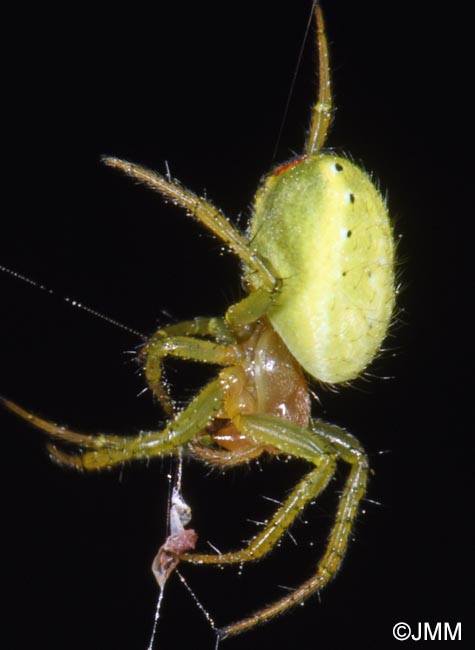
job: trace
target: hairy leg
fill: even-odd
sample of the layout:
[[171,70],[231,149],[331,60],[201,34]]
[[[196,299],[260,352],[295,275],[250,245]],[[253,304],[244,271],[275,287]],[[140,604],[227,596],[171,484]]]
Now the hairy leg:
[[91,435],[75,432],[34,415],[9,400],[2,400],[6,407],[33,425],[49,434],[55,440],[67,441],[80,450],[88,450],[78,454],[69,454],[56,447],[54,443],[47,445],[52,458],[61,464],[80,470],[98,470],[131,461],[175,454],[201,432],[216,416],[223,403],[223,392],[219,381],[213,381],[204,388],[191,403],[172,420],[167,425],[163,430],[156,432],[143,432],[134,437],[105,435]]

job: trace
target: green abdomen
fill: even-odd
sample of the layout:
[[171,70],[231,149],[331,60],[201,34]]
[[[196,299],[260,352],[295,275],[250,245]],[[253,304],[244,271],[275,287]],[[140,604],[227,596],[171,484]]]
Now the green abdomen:
[[[271,322],[297,360],[314,377],[326,383],[338,383],[351,380],[361,373],[378,352],[388,329],[394,305],[394,240],[386,208],[380,195],[367,175],[347,159],[331,155],[322,155],[302,159],[295,166],[284,167],[267,177],[256,198],[255,212],[249,228],[249,239],[257,252],[271,263],[272,269],[283,281],[282,293],[269,315]],[[258,286],[256,279],[248,272],[247,277],[251,285]]]

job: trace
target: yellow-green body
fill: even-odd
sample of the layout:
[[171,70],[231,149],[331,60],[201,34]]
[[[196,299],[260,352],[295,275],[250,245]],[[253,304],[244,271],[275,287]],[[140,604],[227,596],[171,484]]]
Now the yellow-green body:
[[[394,240],[384,201],[369,177],[349,160],[328,153],[303,158],[280,168],[266,178],[256,196],[254,215],[249,228],[249,239],[256,252],[269,263],[274,274],[282,280],[282,288],[274,305],[268,313],[269,319],[294,356],[308,373],[322,382],[337,383],[348,381],[360,374],[377,353],[386,334],[394,306]],[[254,288],[260,288],[258,275],[247,271],[247,279]]]
[[[49,452],[58,463],[81,470],[99,470],[139,459],[146,460],[187,453],[208,464],[222,469],[251,461],[263,454],[278,454],[307,461],[312,467],[244,548],[222,553],[191,553],[190,530],[180,528],[159,547],[166,579],[179,560],[201,565],[241,564],[259,560],[278,544],[307,505],[313,502],[332,480],[340,461],[350,466],[339,498],[335,521],[320,559],[310,578],[253,614],[219,629],[213,627],[219,640],[246,631],[275,617],[320,592],[338,570],[345,553],[369,475],[369,461],[360,443],[344,429],[311,416],[309,392],[302,368],[319,381],[335,384],[348,381],[360,374],[378,352],[389,325],[394,304],[394,242],[384,201],[368,176],[347,159],[322,153],[332,114],[332,105],[327,42],[321,10],[317,3],[315,10],[319,56],[319,89],[303,156],[279,167],[266,177],[256,196],[255,207],[247,238],[242,235],[220,210],[173,179],[115,157],[106,157],[103,162],[146,184],[192,215],[242,261],[249,295],[228,308],[223,317],[197,318],[158,329],[139,353],[149,388],[162,406],[169,421],[158,431],[143,431],[137,436],[85,434],[38,417],[13,402],[0,398],[0,403],[50,436]],[[215,379],[211,380],[184,409],[178,409],[163,380],[162,365],[167,358],[184,359],[221,367]]]

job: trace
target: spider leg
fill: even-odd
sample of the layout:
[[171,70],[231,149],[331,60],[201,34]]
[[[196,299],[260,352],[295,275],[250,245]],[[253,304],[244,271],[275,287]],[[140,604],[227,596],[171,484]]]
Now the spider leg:
[[266,524],[263,530],[250,541],[249,545],[237,551],[220,554],[184,554],[179,556],[180,561],[186,561],[196,564],[222,564],[240,563],[259,560],[272,549],[310,500],[314,499],[326,486],[334,474],[335,462],[331,456],[322,456],[320,465],[305,476],[292,491],[283,504]]
[[208,318],[204,317],[197,317],[191,320],[180,322],[160,329],[159,332],[164,332],[169,336],[189,336],[210,337],[218,343],[230,343],[234,342],[234,337],[230,332],[228,326],[223,318],[215,317]]
[[1,397],[0,400],[6,408],[25,420],[32,425],[47,433],[51,436],[68,442],[87,449],[95,449],[101,446],[103,438],[107,438],[107,444],[111,446],[116,445],[121,445],[123,438],[118,436],[103,436],[99,435],[95,436],[76,432],[64,426],[56,424],[31,413],[14,402],[5,398]]
[[221,407],[223,400],[223,392],[219,381],[213,381],[204,388],[191,403],[172,420],[161,432],[142,432],[135,437],[81,434],[57,425],[33,415],[9,400],[2,400],[5,406],[24,419],[47,433],[55,439],[63,440],[88,450],[80,454],[68,454],[59,449],[53,444],[48,445],[49,451],[55,461],[79,470],[98,470],[126,462],[160,456],[177,454],[179,449],[188,443],[212,421]]
[[226,469],[230,468],[234,466],[248,462],[260,456],[264,450],[261,444],[256,445],[240,450],[233,449],[231,452],[223,449],[213,449],[201,443],[200,441],[190,443],[190,449],[193,455],[206,463]]
[[320,7],[316,5],[315,12],[317,27],[318,58],[319,62],[318,79],[319,87],[318,98],[313,111],[310,131],[307,140],[305,150],[307,155],[313,155],[319,152],[322,148],[325,142],[327,133],[330,125],[332,113],[332,98],[329,65],[328,45],[326,37],[323,16]]
[[338,452],[341,458],[350,464],[351,468],[343,491],[341,495],[335,522],[329,537],[325,552],[317,566],[313,576],[286,596],[267,606],[248,617],[224,627],[219,630],[219,638],[225,638],[248,630],[259,624],[267,621],[273,617],[302,602],[325,586],[336,574],[346,550],[351,530],[357,514],[359,502],[365,493],[368,473],[368,460],[361,447],[351,435],[335,426],[319,421],[313,421],[312,429],[319,439],[328,441]]
[[239,354],[235,346],[230,343],[226,344],[208,340],[196,338],[189,334],[195,334],[199,336],[213,336],[219,340],[223,339],[232,340],[229,332],[223,320],[216,318],[212,319],[198,319],[177,324],[158,330],[151,338],[142,350],[140,356],[144,359],[145,373],[149,386],[160,402],[164,410],[171,418],[174,414],[174,409],[169,395],[163,382],[162,373],[162,364],[164,359],[170,356],[187,360],[226,366],[234,364],[238,359]]
[[225,315],[225,321],[234,331],[239,332],[241,328],[253,323],[265,316],[277,298],[281,290],[282,284],[282,280],[276,280],[274,285],[271,290],[265,287],[259,288],[253,291],[243,299],[229,307]]
[[337,458],[347,462],[351,467],[339,504],[336,519],[323,556],[317,566],[315,574],[290,594],[244,619],[220,629],[220,639],[245,631],[275,616],[296,604],[302,602],[329,582],[336,573],[344,555],[360,501],[365,492],[368,472],[368,462],[362,447],[352,435],[336,426],[317,420],[311,422],[311,431],[272,415],[258,414],[237,416],[232,421],[240,431],[261,444],[274,446],[284,453],[310,461],[316,466],[296,487],[261,532],[244,549],[226,554],[182,554],[178,559],[201,564],[221,564],[257,560],[270,551],[308,502],[316,497],[325,487],[333,475]]
[[223,213],[206,200],[183,187],[176,181],[172,182],[155,172],[138,165],[114,157],[104,156],[103,161],[106,165],[119,169],[132,178],[144,183],[182,207],[225,243],[228,248],[232,251],[251,269],[258,274],[262,283],[270,290],[274,287],[275,279],[263,260],[256,254],[247,241],[232,225],[226,218]]
[[196,564],[219,564],[238,563],[258,560],[271,550],[309,501],[313,499],[325,488],[335,471],[335,458],[337,453],[329,441],[311,435],[308,430],[275,416],[262,414],[239,416],[233,419],[233,424],[248,437],[262,445],[270,445],[279,449],[284,453],[307,460],[317,466],[301,480],[260,533],[252,539],[248,546],[236,551],[222,554],[181,554],[179,559]]

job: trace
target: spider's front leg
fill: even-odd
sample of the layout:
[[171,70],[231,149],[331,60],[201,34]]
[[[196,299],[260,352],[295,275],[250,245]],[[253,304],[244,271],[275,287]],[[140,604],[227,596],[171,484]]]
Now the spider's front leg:
[[174,417],[175,410],[163,380],[162,369],[163,360],[169,356],[182,359],[226,366],[236,363],[238,356],[237,349],[233,346],[234,340],[224,320],[220,318],[195,318],[194,320],[186,321],[162,328],[153,335],[141,351],[140,358],[143,362],[147,383],[169,417]]
[[52,458],[61,464],[80,470],[98,470],[134,460],[147,459],[160,456],[177,454],[181,448],[192,440],[212,422],[221,408],[224,399],[222,387],[219,381],[213,381],[204,388],[191,403],[172,420],[168,424],[161,432],[143,432],[133,437],[106,435],[90,435],[79,433],[36,416],[9,400],[2,399],[4,406],[34,426],[46,432],[55,440],[66,441],[81,450],[86,449],[85,453],[75,454],[66,453],[51,443],[48,448]]
[[241,363],[241,352],[237,344],[239,339],[248,336],[255,322],[267,313],[274,301],[281,287],[280,281],[276,281],[272,291],[262,288],[252,293],[228,309],[224,318],[204,318],[200,317],[162,328],[153,335],[141,351],[140,357],[143,361],[147,383],[169,417],[173,417],[175,410],[163,379],[162,366],[165,357],[172,357],[190,361],[226,366],[235,365]]

